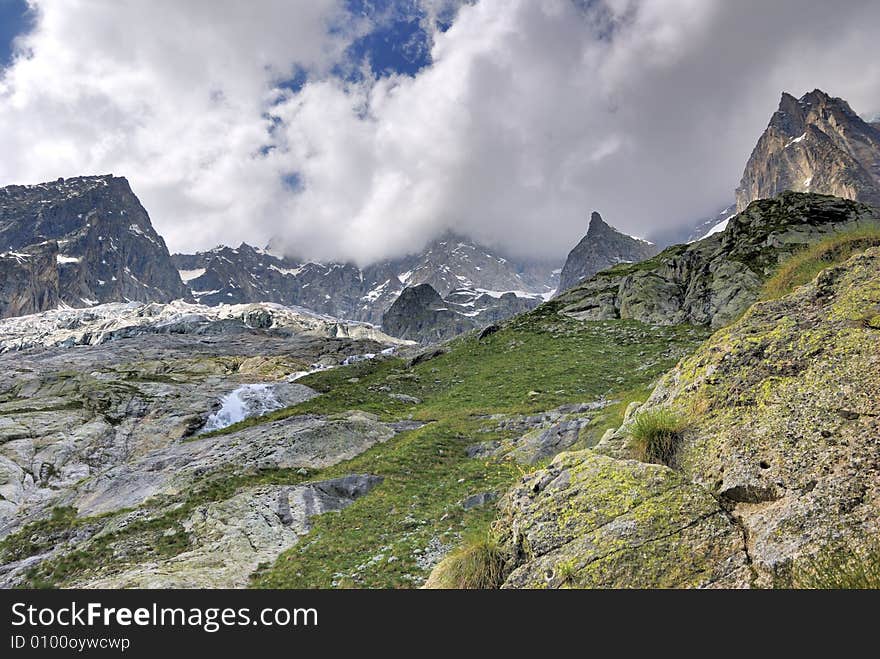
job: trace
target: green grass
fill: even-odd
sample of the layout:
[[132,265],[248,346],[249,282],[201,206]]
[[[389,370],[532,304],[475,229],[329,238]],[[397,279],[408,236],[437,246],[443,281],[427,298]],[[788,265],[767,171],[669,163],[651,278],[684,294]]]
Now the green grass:
[[654,408],[638,414],[628,427],[627,432],[632,440],[641,461],[671,466],[675,465],[675,457],[682,432],[687,427],[687,419],[675,411],[665,408]]
[[464,540],[462,544],[443,559],[433,574],[434,587],[445,589],[498,589],[503,582],[504,560],[497,539],[490,533],[484,533]]
[[835,234],[798,252],[783,262],[774,274],[764,285],[762,299],[768,300],[783,297],[798,287],[811,281],[824,269],[844,262],[857,253],[874,246],[880,246],[880,228],[869,228]]
[[0,542],[0,565],[12,562],[45,552],[53,546],[58,539],[62,535],[76,523],[76,516],[77,512],[75,508],[65,506],[53,508],[49,518],[31,523],[23,527],[19,532],[9,535]]
[[820,552],[812,558],[803,561],[794,569],[792,586],[801,589],[880,589],[880,541],[875,540],[872,544],[858,550],[845,547],[833,547]]

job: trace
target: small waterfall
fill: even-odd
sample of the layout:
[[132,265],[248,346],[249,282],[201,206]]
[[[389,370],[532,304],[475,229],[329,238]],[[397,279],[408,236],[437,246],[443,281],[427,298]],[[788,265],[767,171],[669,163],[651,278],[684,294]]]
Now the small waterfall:
[[202,431],[204,433],[220,430],[250,417],[262,415],[283,407],[276,397],[273,385],[269,384],[247,384],[239,387],[221,399],[221,408],[209,417]]

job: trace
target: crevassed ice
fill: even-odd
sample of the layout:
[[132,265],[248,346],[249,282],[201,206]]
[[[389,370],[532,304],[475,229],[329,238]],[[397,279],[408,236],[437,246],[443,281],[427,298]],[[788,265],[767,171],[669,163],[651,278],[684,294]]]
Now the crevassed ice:
[[202,432],[209,432],[222,429],[251,417],[265,414],[283,407],[282,403],[276,397],[273,385],[269,384],[247,384],[239,387],[222,398],[220,409],[209,417]]

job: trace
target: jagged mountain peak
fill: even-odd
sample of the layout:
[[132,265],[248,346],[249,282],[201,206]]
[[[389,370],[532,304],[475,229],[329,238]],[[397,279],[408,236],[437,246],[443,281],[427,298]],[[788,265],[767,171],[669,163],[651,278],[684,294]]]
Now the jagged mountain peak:
[[745,168],[741,182],[736,192],[737,210],[743,210],[752,200],[772,197],[784,190],[830,194],[877,205],[880,201],[880,133],[876,126],[863,121],[844,99],[832,96],[816,88],[797,99],[787,92],[782,94],[779,106],[757,143]]
[[560,274],[559,293],[569,289],[600,271],[620,263],[636,262],[649,258],[658,252],[658,248],[650,242],[624,234],[603,220],[599,212],[593,211],[590,218],[587,233],[569,254]]

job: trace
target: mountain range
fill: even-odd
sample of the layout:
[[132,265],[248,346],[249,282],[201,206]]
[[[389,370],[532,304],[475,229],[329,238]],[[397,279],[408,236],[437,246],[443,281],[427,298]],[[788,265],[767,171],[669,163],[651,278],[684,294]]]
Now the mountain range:
[[[302,307],[327,316],[380,325],[406,339],[433,342],[519,314],[615,265],[640,262],[657,254],[659,246],[619,232],[593,212],[584,237],[562,262],[510,258],[464,236],[448,232],[431,240],[420,252],[360,267],[351,263],[319,263],[300,260],[243,243],[238,247],[221,246],[205,252],[171,255],[126,179],[109,175],[79,177],[26,186],[16,185],[0,189],[0,318],[64,307],[88,307],[109,302],[168,302],[175,300],[211,306],[263,302]],[[724,229],[729,218],[756,199],[772,197],[785,190],[824,193],[876,205],[880,202],[880,129],[863,120],[842,100],[816,89],[797,100],[786,92],[750,157],[736,192],[736,203],[691,229],[688,243]]]

